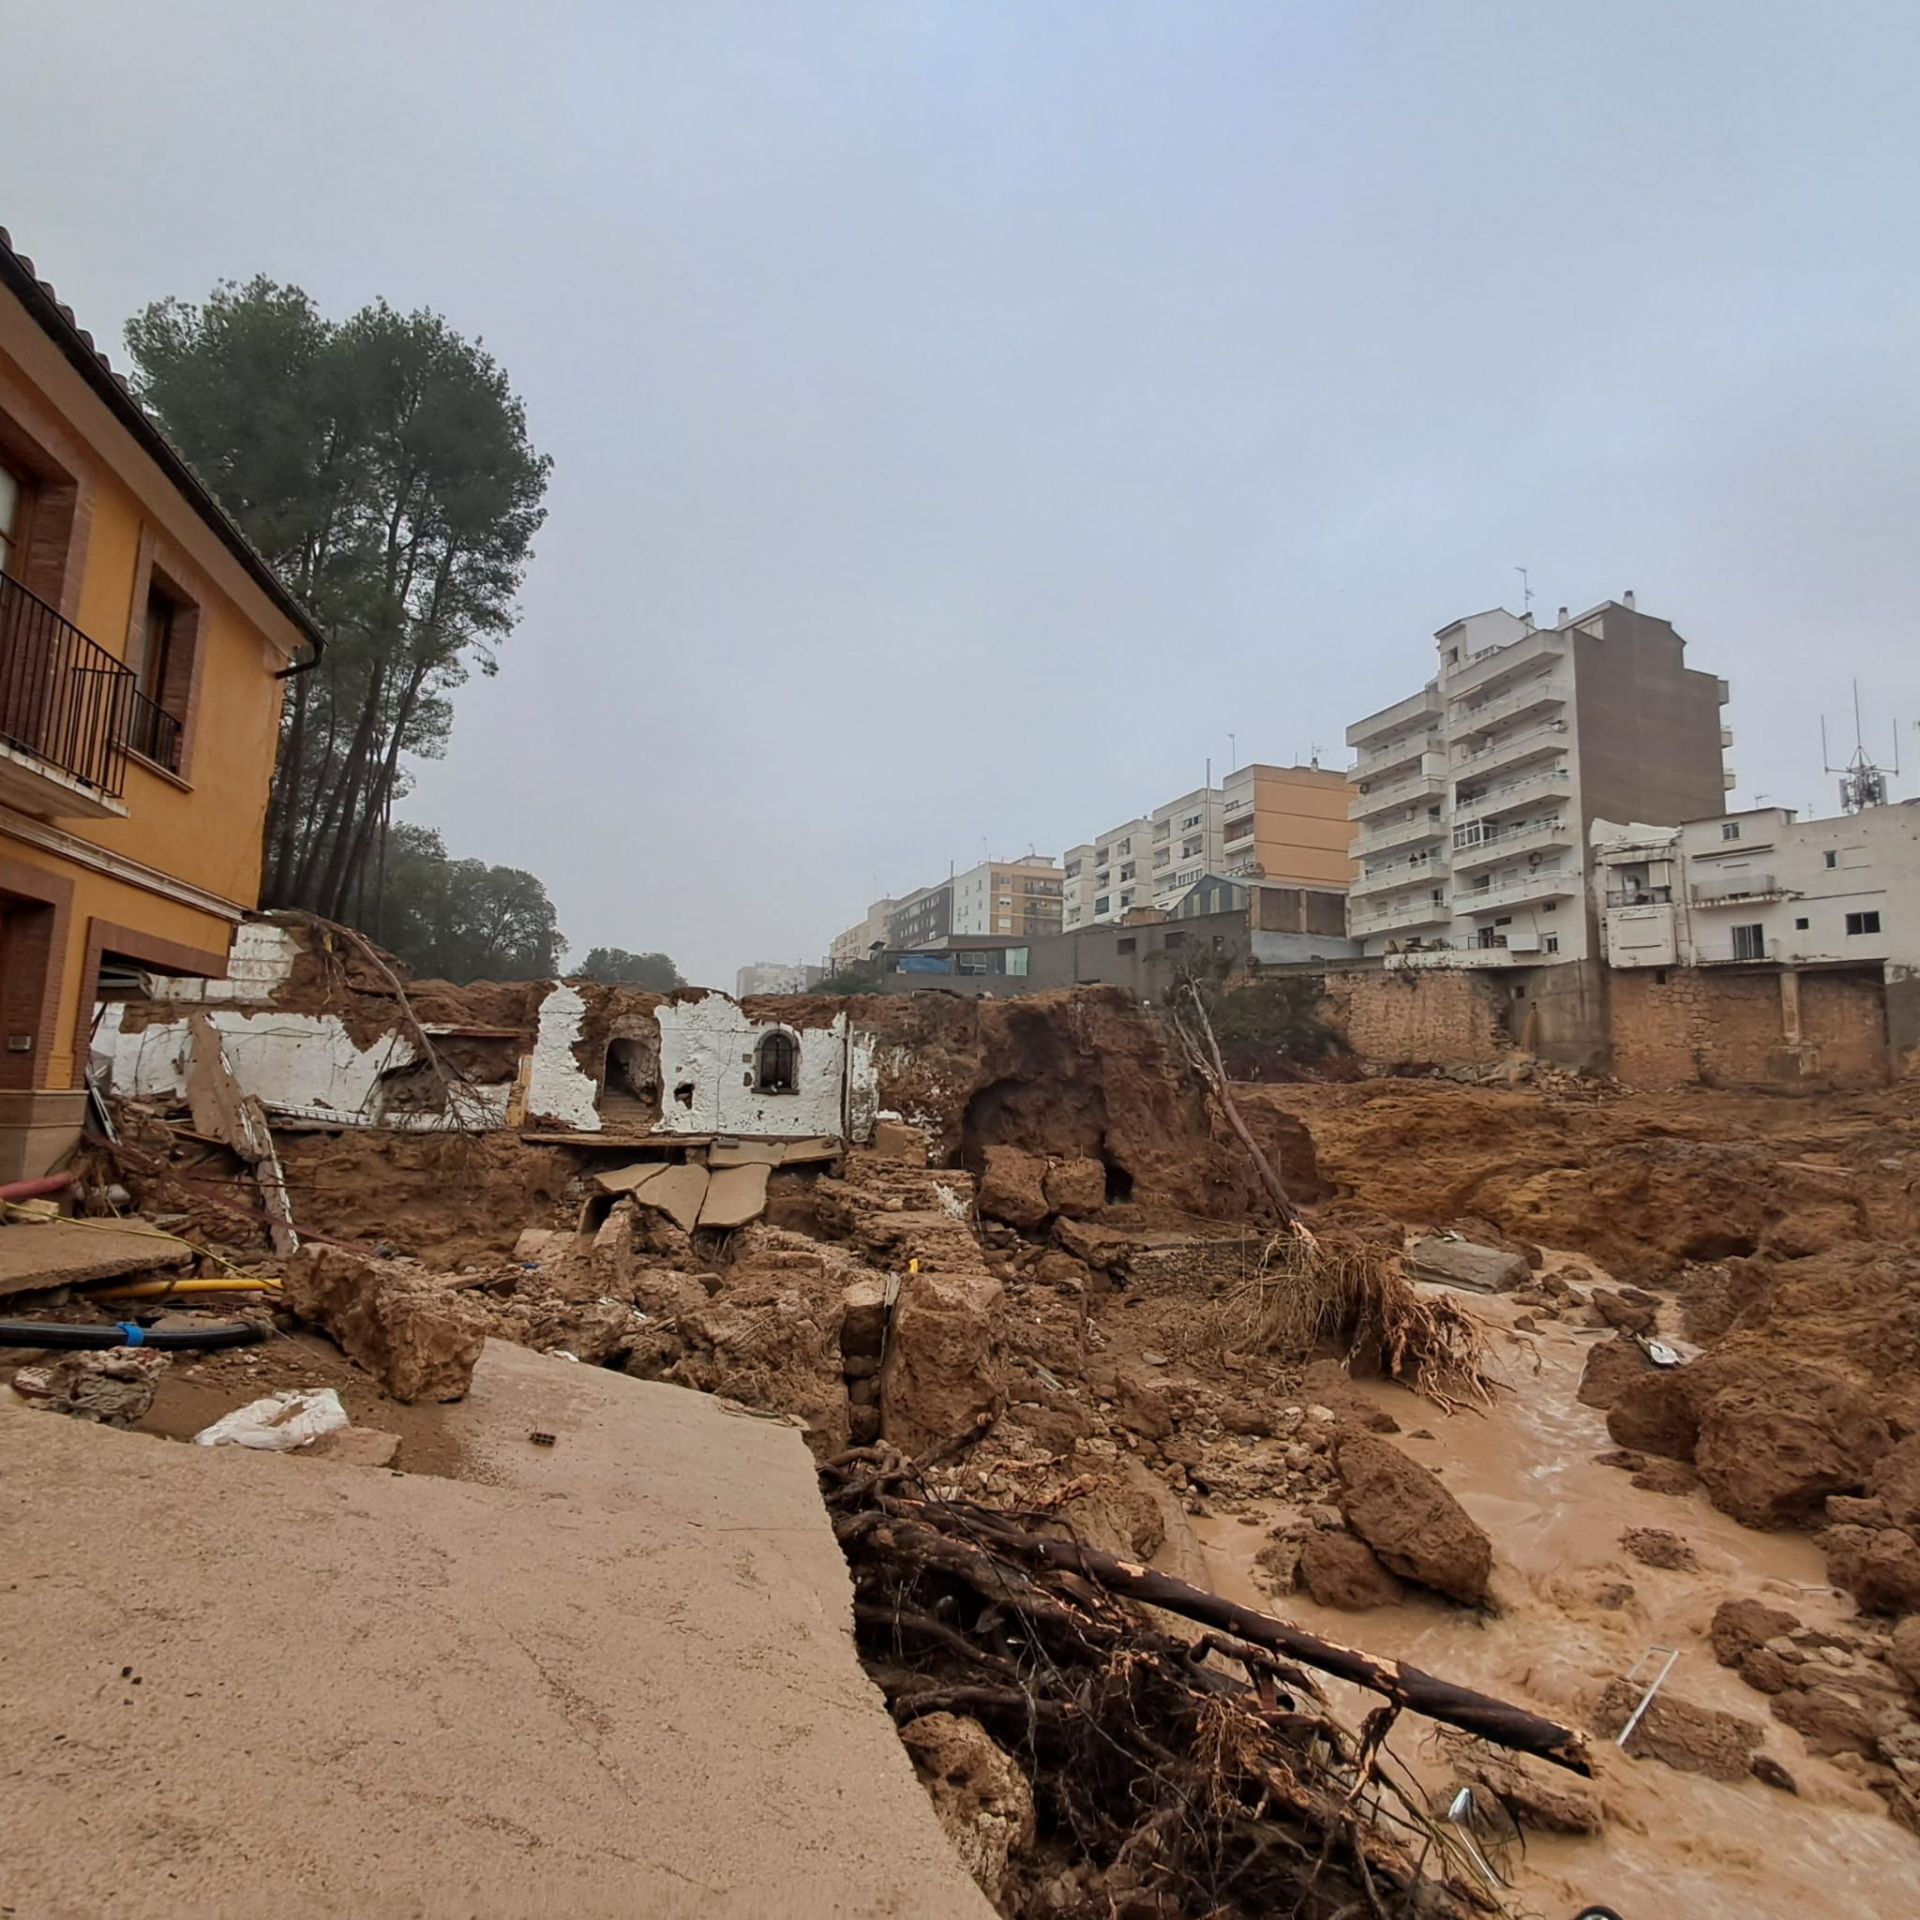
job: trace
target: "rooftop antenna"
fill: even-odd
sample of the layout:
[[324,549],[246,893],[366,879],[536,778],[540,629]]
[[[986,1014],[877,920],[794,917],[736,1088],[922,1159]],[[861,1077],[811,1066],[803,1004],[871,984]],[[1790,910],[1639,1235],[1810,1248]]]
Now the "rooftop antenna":
[[1521,578],[1523,586],[1523,612],[1530,614],[1533,598],[1533,592],[1530,585],[1529,569],[1524,566],[1517,566],[1513,569]]
[[[1844,766],[1833,766],[1829,753],[1824,715],[1821,719],[1823,763],[1827,772],[1840,774],[1839,790],[1842,812],[1849,815],[1858,813],[1869,807],[1887,805],[1889,797],[1889,775],[1874,762],[1865,748],[1857,677],[1852,684],[1856,737],[1856,750]],[[1894,730],[1895,778],[1899,772],[1899,736],[1896,722]]]
[[1310,743],[1310,765],[1313,771],[1320,771],[1320,758],[1317,743]]
[[1229,735],[1230,749],[1230,771],[1237,769],[1239,764],[1237,754],[1237,733],[1230,731]]

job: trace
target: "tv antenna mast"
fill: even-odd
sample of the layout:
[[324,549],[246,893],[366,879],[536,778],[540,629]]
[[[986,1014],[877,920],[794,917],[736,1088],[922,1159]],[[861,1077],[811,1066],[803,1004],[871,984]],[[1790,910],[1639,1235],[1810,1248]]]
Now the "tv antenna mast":
[[[1856,736],[1856,750],[1844,766],[1835,766],[1830,759],[1824,715],[1821,720],[1823,760],[1827,772],[1840,774],[1839,794],[1843,813],[1856,814],[1869,807],[1885,805],[1889,799],[1889,774],[1874,762],[1865,748],[1857,678],[1852,685]],[[1894,726],[1894,763],[1891,776],[1897,778],[1900,772],[1898,722]]]
[[1534,596],[1530,583],[1530,570],[1524,566],[1516,566],[1513,570],[1521,577],[1523,589],[1523,613],[1530,614]]

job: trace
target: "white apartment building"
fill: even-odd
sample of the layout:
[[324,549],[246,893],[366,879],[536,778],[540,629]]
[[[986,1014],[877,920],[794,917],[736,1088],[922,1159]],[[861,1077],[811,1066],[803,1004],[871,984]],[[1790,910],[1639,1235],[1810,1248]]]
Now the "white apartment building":
[[1598,817],[1677,823],[1717,812],[1734,777],[1723,771],[1725,681],[1684,666],[1684,642],[1670,623],[1638,612],[1630,592],[1572,619],[1564,607],[1552,628],[1497,608],[1456,621],[1437,632],[1438,672],[1422,689],[1350,726],[1352,855],[1361,865],[1349,889],[1349,931],[1369,955],[1417,950],[1449,964],[1495,965],[1597,958],[1600,939],[1587,885],[1586,829]]
[[872,902],[864,919],[833,937],[825,965],[829,973],[839,973],[866,962],[874,946],[884,947],[888,942],[890,917],[901,902],[892,896]]
[[1669,827],[1596,822],[1591,831],[1595,901],[1603,917],[1606,958],[1614,968],[1751,966],[1818,967],[1866,964],[1885,968],[1888,980],[1920,977],[1920,801],[1910,801],[1802,822],[1791,808],[1757,808]]
[[1168,910],[1206,874],[1219,872],[1223,862],[1224,791],[1219,787],[1201,787],[1155,809],[1151,817],[1149,878],[1152,906]]
[[1126,822],[1094,841],[1070,848],[1063,857],[1063,928],[1068,930],[1117,920],[1134,907],[1150,904],[1153,819],[1145,815]]
[[756,995],[797,994],[807,992],[822,978],[822,968],[805,962],[759,962],[738,969],[736,977],[736,999]]

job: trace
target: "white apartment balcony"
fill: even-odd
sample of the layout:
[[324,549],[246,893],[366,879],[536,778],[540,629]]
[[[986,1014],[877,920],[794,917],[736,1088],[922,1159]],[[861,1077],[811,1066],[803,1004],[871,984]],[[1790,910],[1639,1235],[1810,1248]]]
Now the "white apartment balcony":
[[1462,872],[1490,866],[1516,854],[1571,847],[1575,840],[1574,828],[1566,821],[1557,819],[1543,822],[1521,822],[1503,830],[1496,825],[1490,828],[1476,822],[1453,829],[1452,870]]
[[1744,872],[1736,874],[1726,874],[1712,880],[1693,883],[1689,889],[1694,906],[1706,908],[1741,905],[1752,902],[1780,900],[1793,897],[1794,892],[1771,873]]
[[1438,727],[1430,727],[1423,730],[1407,733],[1380,746],[1361,751],[1348,775],[1350,780],[1380,778],[1395,770],[1415,766],[1426,752],[1437,749],[1441,741]]
[[1456,809],[1474,813],[1485,819],[1524,809],[1544,800],[1565,799],[1571,795],[1570,769],[1562,766],[1483,789],[1471,795],[1461,792],[1469,783],[1463,779],[1456,790]]
[[1542,725],[1528,726],[1494,737],[1464,757],[1454,760],[1452,770],[1457,781],[1556,756],[1564,752],[1570,744],[1571,734],[1564,721],[1550,721]]
[[1348,887],[1349,896],[1356,898],[1383,894],[1424,882],[1430,886],[1444,883],[1446,870],[1443,857],[1432,859],[1402,859],[1384,863],[1355,878]]
[[1348,910],[1348,931],[1350,937],[1365,937],[1422,926],[1445,925],[1451,920],[1451,911],[1443,898],[1436,903],[1427,892],[1398,901],[1390,901],[1364,911]]
[[1356,786],[1349,807],[1349,818],[1356,821],[1374,819],[1384,814],[1410,807],[1423,807],[1441,800],[1445,791],[1445,764],[1439,753],[1423,754],[1420,770],[1412,775],[1383,782],[1365,781]]
[[1446,692],[1449,699],[1458,704],[1470,694],[1506,691],[1518,678],[1531,670],[1537,671],[1545,660],[1559,661],[1568,657],[1568,638],[1556,629],[1542,629],[1502,646],[1490,648],[1466,662],[1446,677]]
[[1572,693],[1571,679],[1561,674],[1547,670],[1525,681],[1510,691],[1497,694],[1480,703],[1462,705],[1453,713],[1452,722],[1455,733],[1472,733],[1536,713],[1547,713],[1566,704]]
[[1416,693],[1350,725],[1346,731],[1346,744],[1356,748],[1379,737],[1411,726],[1424,716],[1437,716],[1443,711],[1443,701],[1437,685],[1430,684]]
[[1491,875],[1487,886],[1460,887],[1455,890],[1454,900],[1457,911],[1476,914],[1576,895],[1580,891],[1581,877],[1577,870],[1543,867],[1525,873]]
[[1693,959],[1696,965],[1762,964],[1779,961],[1782,943],[1776,938],[1761,937],[1721,942],[1694,942]]
[[1356,861],[1372,854],[1444,839],[1448,833],[1444,820],[1429,817],[1425,809],[1421,809],[1411,818],[1382,822],[1362,829],[1349,844],[1348,852]]

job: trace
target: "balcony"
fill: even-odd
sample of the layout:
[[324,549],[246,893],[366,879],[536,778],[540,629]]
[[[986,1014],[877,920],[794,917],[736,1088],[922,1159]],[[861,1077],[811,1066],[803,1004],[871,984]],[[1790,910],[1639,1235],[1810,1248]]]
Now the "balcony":
[[1661,885],[1614,889],[1608,889],[1605,895],[1605,904],[1608,909],[1616,909],[1670,904],[1672,899],[1672,887]]
[[1371,854],[1443,839],[1448,831],[1442,819],[1429,817],[1423,808],[1411,818],[1380,823],[1361,830],[1349,844],[1348,852],[1353,859],[1360,859]]
[[1416,765],[1425,753],[1438,747],[1440,736],[1437,728],[1431,728],[1406,734],[1382,746],[1361,752],[1349,774],[1350,779],[1377,779],[1396,770]]
[[1534,760],[1555,757],[1565,752],[1571,741],[1571,735],[1564,722],[1551,722],[1540,726],[1524,727],[1497,737],[1452,764],[1456,779],[1489,774],[1498,769],[1518,766]]
[[1359,747],[1362,743],[1411,726],[1425,716],[1438,716],[1442,710],[1442,701],[1437,685],[1429,684],[1418,692],[1351,725],[1346,731],[1346,743],[1351,747]]
[[1497,884],[1455,890],[1455,904],[1459,911],[1474,914],[1547,900],[1573,896],[1580,891],[1580,876],[1577,870],[1542,868],[1524,874],[1498,877]]
[[1455,829],[1452,866],[1458,873],[1488,866],[1517,854],[1572,846],[1575,830],[1565,821],[1553,820],[1544,822],[1522,823],[1505,830],[1484,828],[1478,822]]
[[[18,582],[0,574],[0,802],[47,819],[121,817],[127,811],[122,803],[135,685],[131,671]],[[172,751],[178,759],[178,730],[175,722]]]
[[1348,928],[1350,937],[1360,937],[1419,926],[1444,925],[1451,919],[1451,912],[1444,899],[1436,903],[1427,893],[1406,900],[1388,903],[1365,912],[1349,911]]
[[1693,953],[1694,964],[1701,965],[1762,964],[1779,961],[1781,944],[1777,938],[1760,938],[1716,943],[1695,942]]
[[1361,875],[1351,882],[1348,890],[1351,897],[1375,895],[1416,884],[1445,882],[1444,862],[1438,860],[1404,859],[1386,863]]
[[1445,791],[1444,765],[1437,754],[1426,754],[1420,771],[1411,776],[1386,782],[1366,782],[1364,788],[1356,786],[1349,807],[1349,818],[1358,821],[1407,807],[1422,807],[1440,801]]
[[1471,693],[1505,691],[1522,675],[1539,669],[1543,662],[1563,660],[1568,652],[1565,636],[1555,629],[1543,629],[1502,646],[1489,649],[1461,665],[1448,677],[1446,689],[1450,701],[1461,702]]
[[1475,811],[1485,819],[1526,808],[1541,800],[1564,800],[1571,792],[1569,769],[1562,767],[1484,789],[1472,794],[1465,791],[1470,782],[1462,781],[1456,793],[1456,809]]
[[1691,901],[1700,908],[1790,898],[1794,892],[1770,873],[1727,874],[1715,880],[1694,883],[1690,889]]
[[1454,715],[1455,732],[1477,732],[1503,722],[1564,705],[1571,695],[1571,682],[1558,674],[1548,672],[1525,682],[1515,690],[1493,697],[1480,704],[1463,706]]

